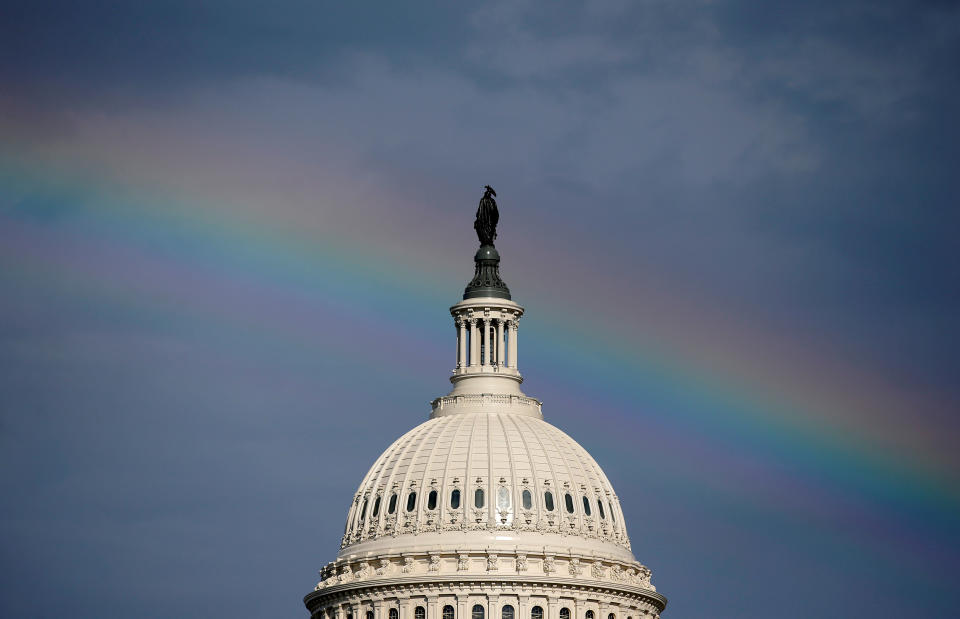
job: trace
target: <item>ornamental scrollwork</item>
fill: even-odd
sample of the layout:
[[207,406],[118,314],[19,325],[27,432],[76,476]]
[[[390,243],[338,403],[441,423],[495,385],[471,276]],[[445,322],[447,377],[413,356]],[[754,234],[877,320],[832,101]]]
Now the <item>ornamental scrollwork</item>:
[[603,579],[606,575],[606,571],[603,566],[602,562],[596,560],[591,567],[591,574],[594,579]]
[[555,557],[552,555],[545,555],[543,562],[543,573],[548,574],[556,572]]
[[362,562],[354,574],[354,579],[361,579],[366,578],[369,576],[372,569],[368,562]]

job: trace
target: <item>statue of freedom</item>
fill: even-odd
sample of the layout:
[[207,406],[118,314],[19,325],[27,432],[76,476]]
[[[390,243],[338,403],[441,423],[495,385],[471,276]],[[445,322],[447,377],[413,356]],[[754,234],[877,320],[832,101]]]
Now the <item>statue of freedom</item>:
[[480,201],[477,211],[474,226],[478,236],[481,245],[493,245],[496,238],[496,228],[499,218],[498,208],[495,199],[496,193],[491,186],[486,185],[484,194]]

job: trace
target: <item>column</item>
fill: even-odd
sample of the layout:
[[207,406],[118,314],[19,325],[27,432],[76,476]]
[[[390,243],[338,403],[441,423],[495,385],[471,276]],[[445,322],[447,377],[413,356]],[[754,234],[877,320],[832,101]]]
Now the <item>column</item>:
[[470,318],[470,356],[469,363],[470,367],[479,365],[479,353],[477,323],[477,318]]
[[465,321],[459,317],[456,319],[457,333],[457,341],[458,345],[457,354],[457,368],[460,369],[467,365],[466,352],[466,326]]
[[508,366],[515,369],[517,368],[518,356],[517,352],[518,346],[518,321],[515,319],[509,322],[509,357]]
[[489,367],[491,358],[490,351],[490,319],[486,317],[483,321],[483,355],[482,364]]
[[497,324],[497,357],[496,362],[498,366],[502,367],[505,363],[506,359],[504,353],[504,319],[498,319]]

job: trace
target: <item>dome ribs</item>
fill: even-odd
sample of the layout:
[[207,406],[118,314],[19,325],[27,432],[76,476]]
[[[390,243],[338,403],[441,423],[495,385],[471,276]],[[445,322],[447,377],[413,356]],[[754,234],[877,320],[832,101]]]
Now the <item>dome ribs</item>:
[[[412,536],[459,534],[472,538],[470,553],[489,547],[504,530],[515,543],[544,544],[555,549],[611,544],[604,552],[614,552],[615,546],[629,553],[630,545],[622,509],[608,478],[594,458],[570,436],[541,418],[526,414],[508,410],[496,412],[481,408],[474,413],[458,413],[432,417],[394,441],[368,471],[350,507],[340,554],[352,556],[372,549],[403,548],[418,544]],[[451,492],[455,486],[461,491],[460,504],[456,511],[450,508]],[[544,491],[548,489],[553,495],[554,511],[546,512]],[[475,508],[475,490],[484,490],[483,508]],[[523,508],[523,490],[531,490],[531,508]],[[435,509],[428,510],[430,491],[437,490]],[[397,492],[395,513],[389,514],[390,496]],[[570,492],[574,511],[566,511],[565,493]],[[382,501],[376,518],[372,514],[378,493]],[[406,511],[411,492],[416,492],[411,511]],[[609,512],[601,519],[598,499]],[[583,506],[584,498],[591,504],[589,516]],[[369,503],[364,515],[364,501]],[[508,494],[500,497],[505,487]]]

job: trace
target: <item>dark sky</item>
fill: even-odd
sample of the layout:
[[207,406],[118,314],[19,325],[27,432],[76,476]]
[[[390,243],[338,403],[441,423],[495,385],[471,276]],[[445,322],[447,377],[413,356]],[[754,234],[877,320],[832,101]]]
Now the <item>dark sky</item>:
[[326,2],[0,2],[0,538],[0,617],[298,617],[319,568],[335,557],[350,500],[367,467],[395,438],[427,417],[429,400],[445,393],[455,346],[448,311],[472,273],[473,213],[485,183],[499,191],[503,276],[528,313],[520,337],[525,392],[544,401],[544,415],[594,454],[619,493],[636,555],[671,602],[664,617],[954,616],[960,599],[953,575],[960,553],[959,362],[960,271],[955,239],[960,231],[960,6],[953,2],[673,2],[330,3]]

